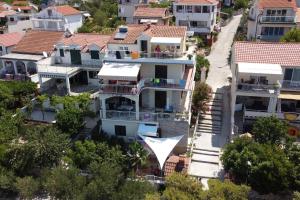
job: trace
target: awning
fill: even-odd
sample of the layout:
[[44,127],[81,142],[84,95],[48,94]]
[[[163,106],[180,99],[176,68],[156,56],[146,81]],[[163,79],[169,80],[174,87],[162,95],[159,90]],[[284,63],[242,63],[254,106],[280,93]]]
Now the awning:
[[238,72],[241,73],[251,74],[264,75],[282,75],[282,69],[280,65],[278,64],[267,64],[249,63],[238,63]]
[[285,92],[281,91],[279,97],[281,99],[287,99],[296,100],[300,100],[300,93],[298,92]]
[[141,64],[129,63],[104,63],[99,73],[98,74],[99,78],[103,79],[116,80],[136,81],[137,81],[138,76]]
[[181,38],[177,38],[165,37],[152,37],[150,41],[150,43],[159,44],[173,45],[178,44],[176,45],[181,44]]
[[156,124],[140,123],[138,129],[138,135],[148,136],[153,137],[157,137],[157,133],[158,125]]
[[174,137],[164,138],[156,138],[148,137],[141,135],[139,135],[144,141],[151,149],[153,151],[157,158],[159,162],[161,170],[163,167],[165,162],[169,155],[180,140],[182,139],[183,135]]
[[153,24],[158,23],[158,20],[156,19],[142,19],[141,18],[140,23],[152,23]]

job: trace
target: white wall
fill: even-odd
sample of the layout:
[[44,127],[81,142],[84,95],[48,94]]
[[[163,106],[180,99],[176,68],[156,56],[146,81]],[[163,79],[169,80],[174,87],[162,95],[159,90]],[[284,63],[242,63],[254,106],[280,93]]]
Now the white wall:
[[136,121],[132,121],[116,120],[102,119],[102,130],[108,134],[111,135],[115,135],[115,125],[119,125],[126,126],[126,137],[135,137],[137,133],[138,127],[138,122]]
[[78,31],[76,30],[81,27],[83,23],[83,19],[81,14],[78,15],[74,15],[66,16],[65,19],[66,23],[65,24],[65,30],[67,30],[67,29],[73,33]]
[[32,24],[31,20],[22,20],[24,21],[19,21],[12,23],[8,23],[8,33],[16,32],[20,32],[25,31],[28,29],[32,29]]

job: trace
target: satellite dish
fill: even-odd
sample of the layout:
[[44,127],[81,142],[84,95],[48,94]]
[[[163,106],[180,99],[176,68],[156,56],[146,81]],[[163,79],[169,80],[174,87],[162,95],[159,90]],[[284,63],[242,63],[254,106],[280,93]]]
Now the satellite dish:
[[48,57],[47,52],[43,51],[43,55],[46,59]]

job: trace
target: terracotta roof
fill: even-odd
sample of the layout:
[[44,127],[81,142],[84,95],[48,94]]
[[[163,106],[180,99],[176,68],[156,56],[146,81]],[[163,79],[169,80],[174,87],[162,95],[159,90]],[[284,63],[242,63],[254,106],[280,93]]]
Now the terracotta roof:
[[7,16],[16,14],[16,11],[12,10],[7,10],[0,12],[0,17],[3,18]]
[[7,47],[12,46],[18,44],[19,41],[23,38],[24,34],[25,33],[18,32],[14,32],[12,33],[0,34],[0,45],[6,46]]
[[296,9],[297,7],[296,0],[259,0],[258,5],[258,6],[260,9],[267,8],[292,8]]
[[65,5],[61,6],[55,6],[52,8],[56,9],[57,12],[60,13],[65,16],[74,15],[76,15],[82,13],[78,10],[68,5]]
[[110,39],[108,43],[115,44],[134,44],[139,36],[143,34],[147,35],[151,37],[185,37],[187,27],[181,26],[173,26],[153,25],[144,25],[130,24],[132,25],[127,25],[128,30],[125,38],[120,40],[121,39],[115,39],[115,35],[117,34],[118,30],[118,28],[115,32]]
[[191,4],[196,5],[201,4],[208,5],[212,4],[212,5],[220,3],[216,0],[176,0],[175,3],[182,4]]
[[13,10],[17,11],[18,9],[23,10],[30,10],[33,8],[30,6],[12,6],[12,10]]
[[158,18],[162,18],[166,17],[168,13],[167,14],[168,9],[166,8],[153,8],[142,6],[138,6],[134,13],[134,16],[137,17],[141,17]]
[[81,34],[75,34],[70,37],[66,38],[64,38],[60,41],[65,45],[69,45],[73,44],[80,45],[82,50],[85,51],[89,50],[88,49],[88,46],[93,44],[97,45],[101,49],[105,48],[111,36],[109,35],[91,34],[85,34],[79,33]]
[[296,66],[300,67],[300,43],[279,43],[257,42],[235,42],[233,48],[234,48],[235,60],[236,63],[240,62],[253,63],[279,64],[283,66]]
[[14,48],[12,51],[14,53],[35,54],[42,55],[44,51],[45,52],[49,53],[53,51],[54,47],[55,43],[56,44],[63,38],[64,32],[38,31],[28,31],[22,39]]
[[174,172],[187,172],[188,167],[190,158],[189,158],[184,155],[177,156],[175,155],[171,155],[168,159],[165,164],[164,171],[164,175],[166,176],[170,175]]

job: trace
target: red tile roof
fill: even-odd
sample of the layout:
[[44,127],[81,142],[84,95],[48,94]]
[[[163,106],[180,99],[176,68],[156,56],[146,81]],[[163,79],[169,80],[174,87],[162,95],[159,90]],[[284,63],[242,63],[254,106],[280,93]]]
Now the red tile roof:
[[175,3],[181,4],[185,4],[198,5],[204,4],[205,5],[212,5],[220,3],[216,0],[175,0]]
[[13,46],[19,43],[19,41],[23,38],[24,34],[25,33],[18,32],[14,32],[12,33],[0,34],[0,45],[7,47]]
[[260,9],[267,8],[291,8],[296,9],[297,7],[296,0],[259,0],[258,5],[258,6]]
[[7,10],[0,12],[0,17],[3,18],[7,16],[16,14],[16,11],[12,10]]
[[28,31],[18,44],[13,48],[12,52],[15,53],[33,54],[42,55],[44,51],[45,52],[49,53],[53,51],[54,49],[54,45],[56,44],[63,38],[64,32],[38,31]]
[[112,35],[107,35],[93,34],[87,33],[85,34],[81,33],[79,34],[75,34],[70,37],[66,38],[63,38],[61,42],[62,43],[65,45],[69,45],[73,44],[80,45],[82,50],[85,51],[89,50],[88,49],[88,46],[93,44],[97,45],[101,49],[105,48],[111,36]]
[[178,155],[180,156],[175,155],[171,155],[167,160],[165,163],[164,171],[164,175],[166,176],[170,175],[174,172],[181,172],[186,173],[187,171],[190,160],[190,158],[189,158],[184,155]]
[[57,12],[60,13],[65,16],[74,15],[76,15],[82,13],[78,10],[68,5],[65,5],[61,6],[55,6],[52,8],[56,9]]
[[300,43],[279,43],[257,42],[235,42],[233,47],[234,51],[235,61],[236,63],[240,62],[253,63],[279,64],[283,66],[296,66],[300,67]]
[[151,37],[185,37],[187,27],[183,26],[173,26],[153,25],[144,25],[130,24],[132,25],[127,25],[128,30],[125,38],[121,40],[119,39],[115,39],[115,35],[117,34],[118,30],[118,28],[115,32],[110,39],[108,43],[115,44],[134,44],[139,36],[143,33]]
[[18,11],[18,9],[23,10],[30,10],[33,8],[30,6],[12,6],[12,10]]
[[134,13],[135,18],[136,17],[140,17],[155,18],[163,18],[167,16],[168,14],[168,9],[166,8],[153,8],[142,6],[138,6]]

